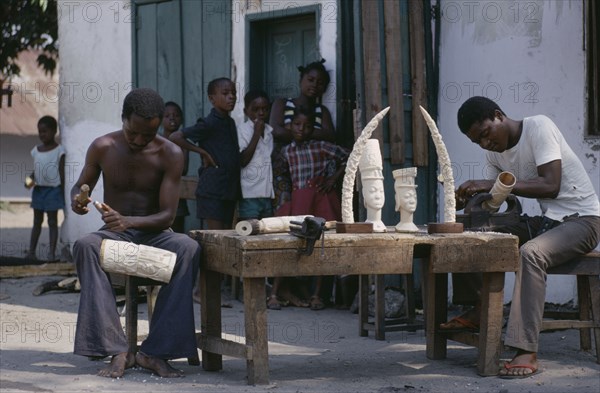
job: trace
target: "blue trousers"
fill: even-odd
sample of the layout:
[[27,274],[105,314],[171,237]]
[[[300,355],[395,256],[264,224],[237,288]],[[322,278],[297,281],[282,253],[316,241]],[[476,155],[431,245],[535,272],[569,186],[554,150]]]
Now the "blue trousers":
[[74,354],[89,356],[108,356],[129,351],[127,341],[118,314],[115,296],[109,275],[100,268],[100,247],[103,239],[126,241],[155,247],[171,251],[177,254],[176,262],[170,282],[162,286],[159,292],[152,318],[148,337],[142,344],[140,350],[146,354],[166,360],[189,357],[197,354],[193,308],[192,290],[198,272],[201,246],[187,235],[169,231],[155,232],[147,232],[136,230],[129,230],[122,232],[100,230],[84,236],[75,243],[73,250],[81,291],[74,347]]

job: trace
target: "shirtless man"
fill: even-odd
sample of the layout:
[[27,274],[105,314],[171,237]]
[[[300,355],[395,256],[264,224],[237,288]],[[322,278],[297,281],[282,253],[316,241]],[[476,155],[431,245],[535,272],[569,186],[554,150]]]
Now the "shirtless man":
[[[187,235],[172,232],[169,227],[174,219],[178,202],[179,183],[184,164],[183,153],[179,147],[157,134],[163,116],[164,104],[159,94],[150,89],[134,89],[125,97],[122,113],[123,128],[95,139],[87,151],[84,168],[70,193],[72,210],[79,215],[88,214],[90,198],[82,204],[77,199],[80,188],[85,183],[93,190],[102,173],[104,188],[102,219],[105,225],[99,230],[83,236],[74,244],[73,253],[81,286],[81,293],[74,347],[75,354],[91,357],[113,356],[110,364],[98,373],[102,376],[116,378],[121,377],[126,369],[138,365],[154,372],[162,377],[181,377],[183,373],[168,364],[169,359],[197,356],[192,296],[192,288],[199,264],[200,246]],[[178,254],[171,281],[162,287],[158,295],[151,323],[150,333],[137,354],[129,352],[126,337],[122,329],[109,276],[99,265],[99,253],[102,239],[128,241],[168,250]]]

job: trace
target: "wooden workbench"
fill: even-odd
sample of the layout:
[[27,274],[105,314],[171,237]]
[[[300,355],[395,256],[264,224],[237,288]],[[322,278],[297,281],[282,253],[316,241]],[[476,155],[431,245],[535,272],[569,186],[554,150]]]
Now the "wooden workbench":
[[[435,360],[446,357],[446,341],[449,337],[479,346],[478,370],[481,375],[493,375],[497,373],[497,364],[500,354],[504,273],[518,270],[518,241],[515,236],[497,233],[471,233],[436,235],[394,233],[392,227],[388,233],[358,234],[346,234],[326,233],[323,245],[318,240],[311,256],[300,255],[297,250],[305,246],[305,241],[285,233],[250,236],[240,236],[233,230],[205,230],[191,231],[189,235],[202,245],[201,280],[201,332],[197,334],[204,370],[222,370],[222,354],[247,359],[248,384],[269,384],[269,379],[265,277],[357,274],[412,274],[413,255],[424,257],[425,269],[427,356]],[[439,333],[435,327],[446,320],[447,306],[447,275],[451,272],[484,272],[484,284],[482,302],[481,329],[478,342],[474,342],[472,337],[452,337]],[[244,285],[245,343],[234,342],[223,339],[221,329],[221,297],[220,293],[221,273],[241,277]],[[360,318],[365,317],[367,310],[361,309]]]

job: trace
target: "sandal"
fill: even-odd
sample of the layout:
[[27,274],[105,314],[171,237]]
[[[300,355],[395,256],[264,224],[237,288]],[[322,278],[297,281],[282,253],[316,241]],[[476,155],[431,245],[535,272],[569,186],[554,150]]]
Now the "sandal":
[[270,295],[267,299],[267,308],[271,310],[281,310],[281,304],[279,301],[278,297],[275,295]]
[[480,328],[478,324],[465,318],[461,316],[459,316],[452,319],[445,323],[440,324],[440,330],[443,332],[456,332],[463,331],[478,332]]
[[295,307],[299,307],[306,308],[310,306],[310,304],[309,303],[290,293],[290,294],[287,295],[286,302]]
[[321,298],[317,295],[313,295],[310,300],[310,309],[316,311],[321,310],[325,308],[325,306]]

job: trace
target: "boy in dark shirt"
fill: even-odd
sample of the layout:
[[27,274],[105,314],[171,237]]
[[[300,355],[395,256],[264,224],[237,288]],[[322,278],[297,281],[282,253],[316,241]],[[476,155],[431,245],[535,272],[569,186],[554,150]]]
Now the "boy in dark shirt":
[[197,207],[197,218],[206,220],[208,229],[231,229],[236,202],[240,195],[240,158],[236,124],[229,114],[236,104],[236,89],[234,84],[229,78],[218,78],[209,83],[207,91],[209,99],[213,107],[209,115],[204,118],[199,119],[195,125],[173,133],[169,138],[182,148],[200,154],[202,159],[202,165],[198,171],[198,186],[196,191]]
[[[240,182],[240,174],[241,166],[236,124],[229,114],[234,108],[236,101],[236,90],[235,85],[230,79],[222,77],[213,80],[208,84],[207,93],[213,108],[208,116],[199,119],[195,125],[173,133],[169,138],[183,149],[201,154],[202,165],[198,170],[198,185],[196,190],[197,218],[206,220],[207,228],[212,230],[232,228],[236,202],[241,197]],[[194,300],[199,303],[200,295],[199,279],[195,286],[193,296]]]

